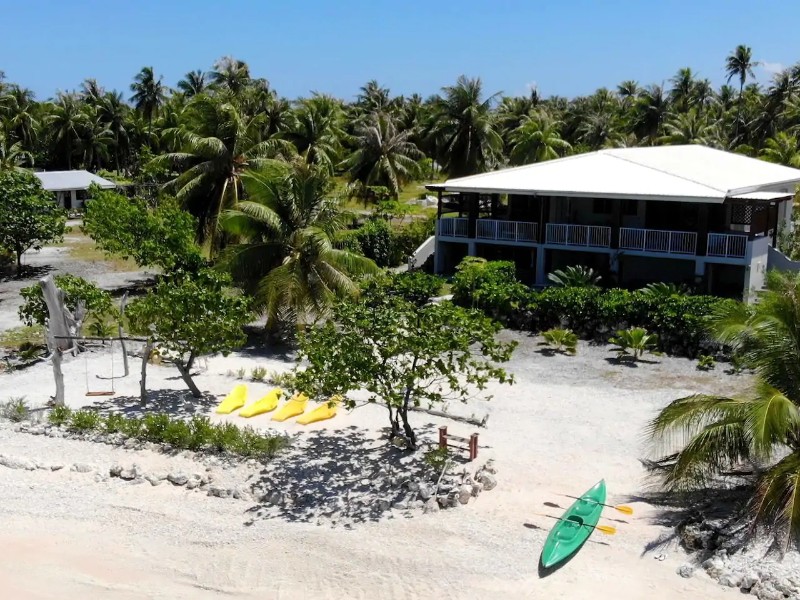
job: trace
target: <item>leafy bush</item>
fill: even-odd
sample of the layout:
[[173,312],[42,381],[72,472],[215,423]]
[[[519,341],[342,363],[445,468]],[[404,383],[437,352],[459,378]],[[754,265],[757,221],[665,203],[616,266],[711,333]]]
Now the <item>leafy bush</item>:
[[122,432],[124,428],[126,419],[122,415],[114,413],[107,416],[104,421],[104,428],[106,432],[110,434]]
[[214,428],[207,417],[195,415],[189,422],[190,435],[187,446],[191,450],[198,450],[213,442]]
[[[64,292],[65,305],[70,311],[74,311],[79,301],[83,302],[88,315],[98,318],[115,314],[115,310],[112,304],[111,295],[106,291],[101,289],[95,284],[80,277],[69,274],[64,274],[54,277],[55,284]],[[43,325],[48,315],[41,288],[38,284],[33,286],[23,288],[19,291],[24,301],[18,310],[19,318],[26,326]]]
[[285,437],[264,435],[256,431],[251,426],[246,426],[240,430],[236,453],[246,457],[265,458],[271,458],[281,449],[287,445],[287,440]]
[[297,389],[297,375],[292,371],[283,372],[273,371],[268,378],[269,383],[288,391],[292,391]]
[[146,414],[142,420],[141,437],[145,440],[151,442],[159,442],[163,440],[166,432],[170,425],[170,419],[169,415],[162,413]]
[[170,420],[163,433],[161,440],[162,441],[178,448],[187,448],[192,438],[192,431],[189,424],[182,420]]
[[426,452],[423,458],[424,462],[435,470],[440,471],[442,470],[450,458],[450,454],[447,448],[443,448],[437,447]]
[[434,234],[435,228],[435,219],[432,218],[428,219],[415,219],[405,225],[395,228],[393,232],[392,247],[392,257],[396,259],[398,265],[404,261],[427,239]]
[[241,434],[239,428],[235,425],[228,422],[213,425],[213,431],[211,443],[214,448],[219,451],[228,451],[233,452],[241,447]]
[[634,360],[638,360],[646,351],[651,351],[656,347],[658,338],[656,334],[649,334],[646,329],[637,327],[618,331],[616,336],[609,339],[609,342],[617,347],[618,356],[631,356]]
[[72,411],[68,407],[59,405],[53,407],[48,414],[48,422],[55,426],[63,426],[71,419]]
[[126,418],[121,428],[121,433],[130,438],[138,438],[142,435],[143,425],[142,420],[134,417]]
[[358,241],[363,255],[372,260],[380,267],[387,267],[392,266],[392,229],[388,222],[382,219],[370,219],[361,227],[356,232],[356,237]]
[[643,288],[640,291],[644,294],[660,298],[684,295],[689,294],[689,289],[687,285],[663,282],[655,282],[647,285]]
[[267,369],[263,367],[256,367],[251,370],[251,378],[253,381],[260,382],[264,381],[268,373]]
[[554,284],[563,287],[595,287],[601,282],[601,276],[595,273],[594,269],[581,265],[570,266],[562,270],[557,270],[547,275],[548,279]]
[[15,423],[23,421],[29,418],[30,414],[30,410],[24,398],[25,397],[12,397],[0,407],[0,416],[10,421]]
[[737,302],[713,296],[695,295],[662,294],[642,291],[630,291],[616,288],[605,290],[594,287],[577,288],[552,286],[538,293],[517,281],[513,262],[488,262],[483,259],[468,257],[458,267],[452,286],[454,303],[477,308],[509,327],[537,332],[555,328],[568,328],[581,338],[607,341],[608,333],[631,327],[642,327],[658,335],[659,348],[664,351],[694,357],[701,351],[718,348],[707,336],[706,323],[710,316]]
[[87,432],[99,429],[101,422],[101,418],[99,414],[92,410],[83,409],[73,412],[69,420],[68,428],[72,431],[77,432]]
[[546,344],[551,347],[557,352],[575,355],[577,351],[577,344],[578,338],[576,334],[569,329],[555,328],[542,332],[542,336]]
[[716,362],[713,356],[709,355],[700,355],[698,358],[697,369],[705,371],[713,370],[716,366]]

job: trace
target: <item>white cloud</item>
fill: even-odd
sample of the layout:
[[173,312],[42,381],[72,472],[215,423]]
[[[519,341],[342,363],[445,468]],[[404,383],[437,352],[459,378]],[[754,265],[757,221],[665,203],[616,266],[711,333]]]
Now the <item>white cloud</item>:
[[778,62],[772,62],[763,60],[759,64],[759,68],[769,74],[774,75],[779,73],[786,68],[782,63]]

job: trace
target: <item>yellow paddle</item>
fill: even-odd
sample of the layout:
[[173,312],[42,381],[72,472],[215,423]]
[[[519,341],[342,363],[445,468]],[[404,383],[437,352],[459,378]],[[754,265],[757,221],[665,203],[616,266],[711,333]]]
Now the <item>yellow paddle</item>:
[[565,494],[561,494],[566,497],[577,500],[579,499],[583,500],[587,502],[591,502],[602,505],[602,506],[612,508],[622,513],[629,515],[633,515],[634,512],[632,507],[625,505],[611,505],[598,502],[590,499],[584,498],[580,498],[572,496]]
[[[611,526],[601,525],[597,525],[593,526],[586,524],[582,524],[582,526],[592,528],[597,530],[608,535],[614,535],[617,531],[615,527]],[[570,519],[565,519],[558,517],[553,516],[539,513],[533,513],[539,516],[550,518],[561,521],[567,521]]]

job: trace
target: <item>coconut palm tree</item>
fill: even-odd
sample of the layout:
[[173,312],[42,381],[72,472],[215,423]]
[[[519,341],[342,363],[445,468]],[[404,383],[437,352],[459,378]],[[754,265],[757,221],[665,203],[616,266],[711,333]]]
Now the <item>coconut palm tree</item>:
[[113,150],[114,166],[119,174],[121,167],[121,158],[128,156],[130,151],[129,122],[129,107],[123,100],[121,92],[107,92],[100,100],[97,106],[97,116],[112,134],[114,141]]
[[33,155],[24,149],[21,141],[14,141],[4,132],[2,127],[0,127],[0,171],[12,169],[19,170],[23,170],[23,165],[27,164],[33,167]]
[[638,138],[647,142],[652,143],[659,138],[662,133],[663,125],[668,113],[669,105],[662,87],[658,85],[653,85],[644,89],[640,94],[636,102],[633,128]]
[[660,138],[660,142],[666,144],[690,144],[713,145],[712,141],[715,133],[715,124],[700,115],[696,109],[692,109],[687,112],[679,113],[672,115],[665,124],[665,135]]
[[778,132],[774,137],[770,138],[765,141],[765,146],[760,153],[761,158],[768,161],[796,168],[800,168],[800,148],[797,137],[784,132]]
[[240,94],[251,82],[249,67],[246,62],[236,59],[231,56],[225,56],[216,61],[210,74],[210,78],[214,85],[226,90],[234,95]]
[[86,122],[87,116],[75,94],[60,94],[57,99],[50,107],[50,113],[46,120],[53,142],[55,153],[64,159],[68,170],[72,168],[72,158],[77,149],[77,145]]
[[672,87],[670,91],[670,99],[676,111],[686,111],[692,106],[693,94],[696,85],[695,76],[691,68],[686,67],[678,70],[677,74],[670,80]]
[[633,80],[625,80],[617,86],[617,93],[621,100],[624,108],[629,108],[635,101],[641,90],[637,81]]
[[239,202],[224,213],[221,221],[223,229],[240,241],[228,247],[222,257],[222,263],[249,289],[253,290],[257,308],[265,313],[268,327],[273,329],[282,324],[305,324],[323,316],[334,300],[358,292],[353,278],[378,271],[375,264],[364,257],[345,250],[335,249],[332,242],[336,232],[344,227],[338,201],[330,197],[330,180],[325,170],[296,158],[291,162],[267,161],[257,170],[249,170],[242,174],[248,200]]
[[484,100],[482,83],[479,78],[469,79],[462,75],[458,79],[455,85],[442,88],[445,95],[436,97],[433,102],[430,125],[428,131],[439,162],[450,177],[458,177],[482,172],[495,166],[500,160],[503,147],[503,141],[496,127],[491,110],[492,104],[499,94],[493,94]]
[[726,59],[726,65],[725,69],[728,76],[728,84],[734,77],[738,77],[740,83],[739,96],[739,106],[737,112],[735,136],[738,138],[741,112],[743,101],[743,92],[746,81],[748,77],[756,78],[752,69],[759,64],[752,59],[752,51],[750,47],[743,45],[738,45],[730,55]]
[[167,167],[180,174],[165,185],[167,189],[173,190],[186,209],[199,219],[198,239],[202,242],[217,242],[218,222],[220,213],[238,202],[242,188],[241,175],[247,169],[257,167],[266,157],[275,156],[282,151],[289,152],[285,143],[274,139],[261,139],[263,116],[253,117],[243,116],[234,104],[223,99],[201,95],[194,98],[185,111],[185,125],[165,130],[163,136],[180,149],[175,152],[169,152],[153,159],[154,166]]
[[659,452],[670,455],[664,462],[663,482],[668,489],[703,488],[715,477],[741,464],[755,464],[757,476],[751,506],[756,523],[773,527],[775,533],[785,535],[786,544],[800,541],[800,350],[800,275],[769,270],[766,291],[760,294],[759,302],[749,307],[740,303],[721,311],[714,317],[712,332],[717,340],[730,346],[745,365],[754,369],[759,383],[753,389],[736,398],[696,395],[673,401],[650,423],[649,434]]
[[134,83],[129,87],[133,93],[131,100],[137,110],[141,112],[148,122],[148,131],[151,131],[153,118],[158,115],[159,110],[166,98],[166,88],[162,83],[163,77],[156,78],[153,67],[145,67],[134,77]]
[[375,80],[371,80],[361,87],[355,103],[361,113],[365,115],[378,112],[389,112],[396,108],[396,103],[391,98],[389,89],[381,87],[379,83]]
[[342,128],[343,112],[340,101],[330,96],[318,94],[314,94],[311,98],[300,100],[296,109],[293,113],[290,124],[285,137],[294,144],[298,152],[308,163],[317,165],[325,169],[329,175],[333,175],[334,167],[339,161],[341,153],[341,142],[344,136],[344,132]]
[[195,70],[187,73],[177,84],[177,88],[188,98],[190,98],[205,92],[207,86],[206,73],[200,70]]
[[83,165],[92,170],[100,169],[109,159],[110,155],[109,149],[114,145],[114,136],[111,130],[94,109],[89,108],[85,112],[86,117],[82,122],[76,142],[76,150],[81,156]]
[[364,186],[383,185],[396,197],[404,184],[418,175],[418,165],[416,161],[424,156],[410,139],[411,131],[399,131],[393,118],[387,114],[378,112],[372,114],[361,124],[357,128],[351,144],[356,148],[351,155],[342,163],[342,167],[348,171],[353,180],[361,182]]
[[565,155],[571,150],[571,145],[560,137],[560,129],[563,123],[554,119],[545,111],[540,111],[532,115],[526,115],[518,128],[511,132],[510,139],[511,144],[510,163],[518,165],[549,160]]
[[0,115],[5,121],[5,128],[11,137],[21,142],[25,148],[31,149],[36,141],[40,125],[38,113],[38,107],[32,91],[16,85],[6,87],[0,99]]

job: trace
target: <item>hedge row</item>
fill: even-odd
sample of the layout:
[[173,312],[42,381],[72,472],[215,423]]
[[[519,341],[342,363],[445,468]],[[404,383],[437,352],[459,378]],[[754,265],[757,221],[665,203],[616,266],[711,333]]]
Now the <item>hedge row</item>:
[[342,232],[337,238],[337,246],[361,254],[373,260],[379,267],[393,267],[401,264],[430,236],[434,234],[434,221],[429,219],[419,220],[414,220],[403,226],[393,227],[385,219],[374,218],[369,220],[357,229]]
[[549,287],[539,293],[516,280],[514,263],[508,262],[487,262],[468,258],[460,264],[452,286],[454,303],[478,308],[510,328],[539,332],[555,327],[569,328],[585,339],[605,341],[617,330],[632,327],[643,327],[659,336],[659,347],[664,352],[694,357],[717,346],[707,337],[706,318],[736,301],[711,296],[678,294],[661,295],[615,288],[610,289],[562,287]]

